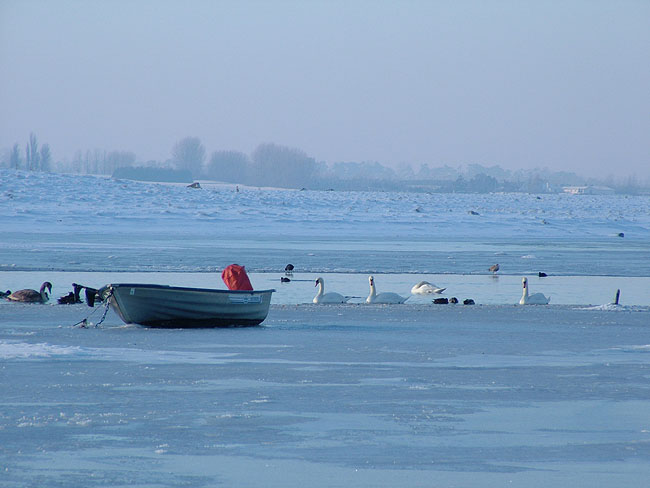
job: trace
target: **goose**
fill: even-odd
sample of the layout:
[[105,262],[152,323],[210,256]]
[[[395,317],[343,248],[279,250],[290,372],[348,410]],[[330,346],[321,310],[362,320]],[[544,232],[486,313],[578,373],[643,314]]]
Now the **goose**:
[[439,294],[446,290],[446,288],[440,288],[426,281],[421,281],[413,286],[411,290],[411,294]]
[[51,293],[52,288],[52,284],[49,282],[44,282],[41,287],[39,292],[32,289],[27,289],[19,290],[7,296],[8,300],[21,302],[34,303],[44,303],[49,300],[49,296],[46,289]]
[[324,293],[324,281],[322,277],[318,277],[314,285],[319,287],[317,295],[313,298],[313,303],[317,304],[326,303],[346,303],[349,299],[349,297],[345,297],[338,293],[334,292]]
[[373,277],[372,274],[369,278],[370,289],[370,293],[366,300],[366,303],[398,304],[404,303],[409,297],[402,297],[396,293],[390,292],[384,292],[377,295]]
[[536,293],[529,295],[528,285],[528,281],[526,277],[522,278],[523,292],[522,298],[521,298],[519,303],[522,305],[531,304],[536,304],[545,305],[550,302],[550,297],[547,297],[541,293]]

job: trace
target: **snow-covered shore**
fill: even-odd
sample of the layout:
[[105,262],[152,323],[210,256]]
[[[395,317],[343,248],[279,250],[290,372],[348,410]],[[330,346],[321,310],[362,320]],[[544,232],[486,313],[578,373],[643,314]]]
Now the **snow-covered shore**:
[[500,262],[503,274],[518,274],[542,271],[560,275],[649,276],[647,264],[650,260],[650,197],[501,194],[485,195],[306,191],[248,188],[204,183],[204,188],[114,180],[102,177],[18,172],[0,168],[0,224],[4,234],[0,247],[0,270],[117,271],[212,271],[237,261],[253,272],[281,271],[289,261],[305,272],[330,272],[487,274],[489,265]]

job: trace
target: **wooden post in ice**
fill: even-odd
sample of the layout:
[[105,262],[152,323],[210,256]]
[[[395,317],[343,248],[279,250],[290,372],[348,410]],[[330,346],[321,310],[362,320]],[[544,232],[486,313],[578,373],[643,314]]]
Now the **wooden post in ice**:
[[613,304],[615,305],[619,305],[620,291],[620,289],[617,289],[617,292],[616,292]]

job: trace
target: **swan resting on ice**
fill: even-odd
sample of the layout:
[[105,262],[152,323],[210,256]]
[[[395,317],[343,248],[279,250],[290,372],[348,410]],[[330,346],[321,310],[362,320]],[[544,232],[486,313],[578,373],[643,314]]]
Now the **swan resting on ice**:
[[30,303],[46,303],[49,299],[48,290],[50,294],[52,289],[52,284],[49,282],[44,282],[41,287],[39,293],[35,290],[31,289],[27,289],[19,290],[10,294],[6,298],[11,301],[14,301]]
[[317,295],[313,298],[313,303],[318,304],[322,304],[327,303],[331,304],[336,303],[346,303],[349,299],[349,297],[345,297],[338,293],[334,292],[324,293],[324,281],[322,277],[318,277],[314,285],[319,287]]
[[547,297],[541,293],[536,293],[529,295],[528,285],[528,281],[525,276],[522,280],[523,290],[523,294],[521,298],[519,303],[522,305],[532,304],[547,305],[550,301],[550,297]]
[[369,277],[370,293],[366,300],[366,303],[396,304],[401,304],[405,302],[409,297],[402,297],[396,293],[390,292],[385,292],[377,294],[374,282],[374,278],[371,274]]
[[421,281],[413,286],[411,290],[411,294],[439,294],[446,290],[446,288],[441,288],[426,281]]

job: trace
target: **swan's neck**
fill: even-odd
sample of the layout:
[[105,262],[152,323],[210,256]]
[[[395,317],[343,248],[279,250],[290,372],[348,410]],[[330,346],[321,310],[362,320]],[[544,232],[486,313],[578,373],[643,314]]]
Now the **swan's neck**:
[[317,295],[318,297],[322,297],[324,293],[324,287],[322,282],[321,281],[318,285],[318,291]]
[[370,299],[374,299],[376,296],[376,288],[374,284],[375,283],[370,283],[370,294],[368,298]]
[[527,304],[529,300],[527,283],[526,285],[525,283],[523,286],[523,292],[522,297],[520,300],[520,304],[523,305]]

